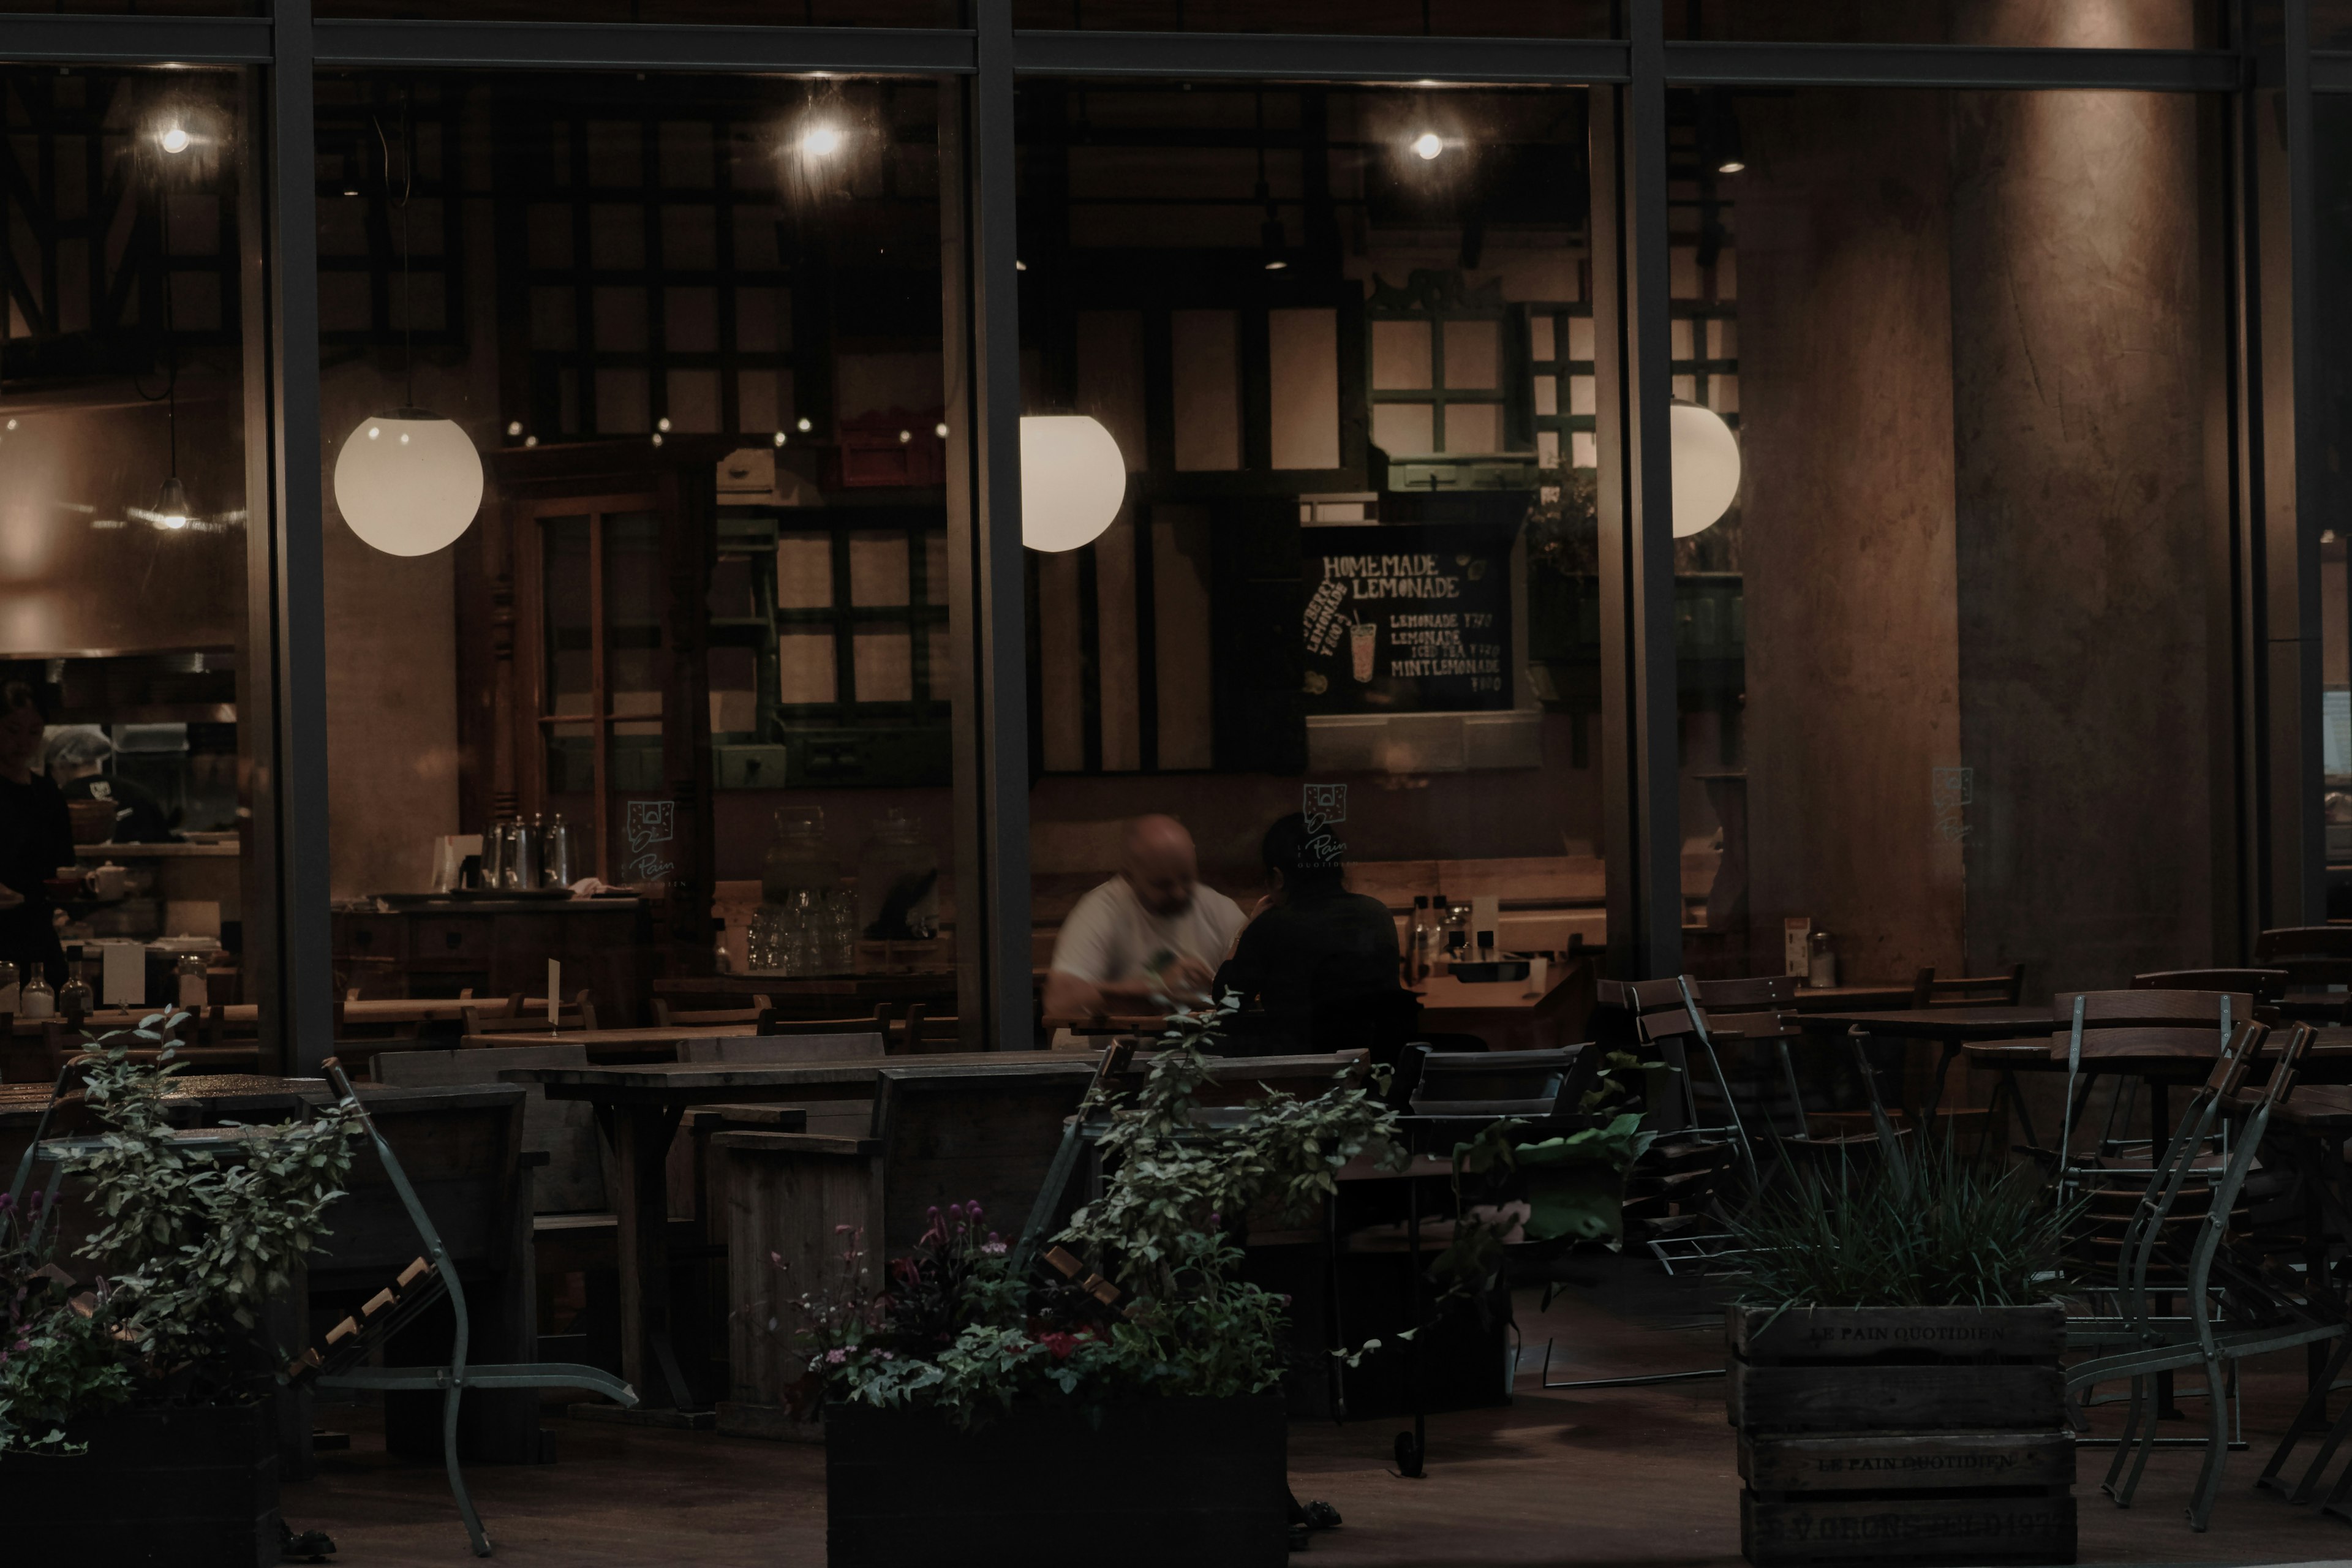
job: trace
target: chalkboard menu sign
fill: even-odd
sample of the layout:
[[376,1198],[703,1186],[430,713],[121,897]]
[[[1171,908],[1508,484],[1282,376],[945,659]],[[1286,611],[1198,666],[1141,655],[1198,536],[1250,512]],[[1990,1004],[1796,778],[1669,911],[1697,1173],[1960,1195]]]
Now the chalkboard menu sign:
[[1509,672],[1512,528],[1471,523],[1303,528],[1305,710],[1311,714],[1507,710],[1513,702]]

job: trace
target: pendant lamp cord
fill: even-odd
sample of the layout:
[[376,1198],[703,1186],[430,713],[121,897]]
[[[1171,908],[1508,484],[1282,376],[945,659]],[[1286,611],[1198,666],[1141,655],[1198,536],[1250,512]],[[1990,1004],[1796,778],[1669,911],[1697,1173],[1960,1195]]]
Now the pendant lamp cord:
[[404,87],[400,125],[401,138],[402,185],[397,200],[392,199],[392,151],[380,117],[371,117],[382,150],[383,190],[388,204],[399,216],[404,364],[403,407],[415,407],[413,335],[409,221],[414,172],[412,89]]
[[[171,259],[170,196],[165,165],[159,161],[154,169],[159,236],[158,268],[161,274],[161,291],[167,379],[163,394],[146,395],[142,379],[134,375],[134,388],[143,400],[166,402],[169,477],[177,478],[176,446],[176,405],[177,348]],[[0,322],[0,333],[5,333],[5,322]]]

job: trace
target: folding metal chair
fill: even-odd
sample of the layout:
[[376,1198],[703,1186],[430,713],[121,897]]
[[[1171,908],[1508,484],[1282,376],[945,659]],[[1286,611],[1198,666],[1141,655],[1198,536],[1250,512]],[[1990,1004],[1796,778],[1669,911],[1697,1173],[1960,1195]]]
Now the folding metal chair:
[[[2238,1268],[2223,1253],[2230,1215],[2256,1159],[2273,1109],[2292,1089],[2313,1032],[2299,1025],[2290,1033],[2262,1092],[2249,1099],[2242,1084],[2268,1031],[2252,1022],[2239,1026],[2153,1166],[2119,1261],[2117,1294],[2123,1339],[2137,1342],[2130,1349],[2082,1363],[2067,1372],[2068,1396],[2103,1381],[2128,1377],[2134,1384],[2124,1432],[2104,1487],[2120,1506],[2129,1506],[2157,1436],[2147,1394],[2148,1380],[2160,1373],[2200,1366],[2206,1378],[2209,1431],[2204,1464],[2188,1510],[2192,1530],[2206,1530],[2229,1450],[2224,1363],[2342,1335],[2345,1323],[2315,1320],[2310,1299],[2298,1304],[2252,1271]],[[2184,1260],[2171,1213],[2211,1133],[2228,1128],[2227,1152]],[[2151,1268],[2162,1263],[2180,1267],[2188,1321],[2157,1319],[2149,1311],[2150,1292],[2170,1293],[2166,1283],[2150,1281]],[[2217,1292],[2228,1317],[2216,1315]],[[2123,1467],[2137,1447],[2127,1475]]]
[[[489,1556],[493,1549],[467,1491],[457,1455],[460,1401],[467,1389],[583,1388],[604,1394],[627,1408],[639,1403],[631,1386],[600,1369],[576,1363],[467,1364],[470,1322],[465,1291],[440,1236],[392,1148],[357,1096],[340,1061],[330,1057],[321,1069],[367,1133],[425,1247],[420,1263],[363,1309],[360,1320],[348,1318],[330,1331],[326,1350],[307,1352],[290,1374],[314,1373],[316,1387],[328,1391],[440,1391],[443,1394],[443,1438],[447,1478],[477,1556]],[[447,1364],[369,1368],[357,1363],[428,1306],[446,1295],[455,1317],[455,1333]]]

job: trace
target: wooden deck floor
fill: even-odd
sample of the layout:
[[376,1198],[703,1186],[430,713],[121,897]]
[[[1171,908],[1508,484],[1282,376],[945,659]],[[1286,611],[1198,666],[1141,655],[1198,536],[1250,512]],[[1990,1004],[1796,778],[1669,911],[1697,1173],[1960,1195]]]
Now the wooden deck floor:
[[[1538,1387],[1545,1336],[1555,1339],[1554,1380],[1719,1365],[1720,1323],[1697,1328],[1706,1305],[1631,1270],[1597,1291],[1568,1295],[1547,1316],[1521,1303],[1526,1344],[1517,1402],[1507,1410],[1433,1419],[1427,1478],[1407,1481],[1391,1469],[1395,1421],[1294,1426],[1292,1470],[1298,1495],[1331,1500],[1348,1521],[1298,1561],[1340,1568],[1463,1568],[1526,1564],[1710,1568],[1738,1563],[1737,1472],[1719,1380],[1632,1389],[1546,1392]],[[559,1463],[542,1467],[474,1467],[468,1473],[501,1562],[514,1568],[747,1568],[824,1562],[823,1456],[820,1447],[556,1420]],[[2095,1489],[2106,1454],[2086,1449],[2079,1489],[2083,1563],[2285,1563],[2352,1559],[2352,1525],[2254,1493],[2252,1482],[2300,1386],[2299,1356],[2251,1374],[2245,1422],[2253,1451],[2236,1455],[2210,1532],[2192,1535],[2181,1513],[2198,1460],[2190,1452],[2158,1453],[2132,1510],[2116,1510]],[[327,1528],[350,1568],[417,1568],[472,1562],[438,1468],[388,1458],[365,1409],[324,1412],[322,1422],[353,1429],[352,1451],[322,1456],[319,1479],[288,1489],[284,1511],[297,1526]]]

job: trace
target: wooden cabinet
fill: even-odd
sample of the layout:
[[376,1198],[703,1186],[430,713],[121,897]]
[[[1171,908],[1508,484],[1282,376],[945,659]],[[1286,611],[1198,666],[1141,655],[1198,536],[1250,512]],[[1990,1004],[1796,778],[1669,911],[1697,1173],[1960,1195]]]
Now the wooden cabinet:
[[[494,524],[473,531],[459,563],[462,819],[468,832],[502,816],[561,818],[574,831],[575,877],[592,875],[645,899],[656,963],[664,973],[706,968],[711,946],[710,724],[708,669],[709,603],[718,463],[732,444],[723,438],[673,437],[663,443],[619,441],[508,449],[490,456],[499,498]],[[482,954],[452,951],[429,954],[434,963],[480,968]],[[473,940],[453,927],[432,933],[418,926],[410,941]]]
[[370,994],[425,998],[453,997],[467,990],[492,1004],[514,994],[543,995],[549,960],[562,963],[562,988],[567,995],[584,987],[593,993],[600,1024],[624,1027],[649,1022],[647,1001],[653,958],[651,905],[637,898],[562,900],[478,900],[459,903],[431,903],[392,912],[339,912],[334,916],[333,946],[336,967]]

